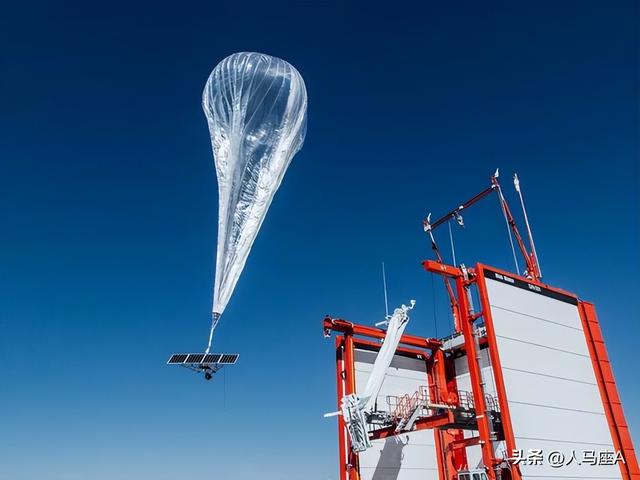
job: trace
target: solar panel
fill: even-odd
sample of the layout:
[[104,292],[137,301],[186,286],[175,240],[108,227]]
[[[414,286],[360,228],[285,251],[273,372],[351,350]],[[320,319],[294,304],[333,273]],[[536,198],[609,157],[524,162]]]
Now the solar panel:
[[203,353],[180,353],[180,354],[172,354],[167,363],[170,364],[195,365],[205,365],[228,364],[235,364],[239,358],[239,354],[223,354],[211,353],[207,354]]
[[220,359],[219,363],[228,364],[234,364],[236,363],[239,356],[238,354],[223,354],[221,359]]
[[201,363],[205,355],[206,354],[189,354],[187,358],[186,363]]
[[168,362],[168,364],[179,364],[184,363],[187,358],[188,354],[173,354],[170,358]]
[[209,363],[217,363],[219,362],[222,355],[220,354],[206,354],[203,360],[202,359],[202,363],[208,364]]

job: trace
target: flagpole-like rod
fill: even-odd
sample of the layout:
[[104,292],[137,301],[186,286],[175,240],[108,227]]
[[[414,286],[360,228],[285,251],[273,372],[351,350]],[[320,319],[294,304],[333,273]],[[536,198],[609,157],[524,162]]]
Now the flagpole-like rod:
[[452,229],[451,225],[451,221],[449,221],[448,224],[449,233],[451,250],[452,254],[453,265],[455,266],[459,265],[457,263],[454,243]]
[[498,178],[498,172],[497,170],[492,179],[492,183],[497,189],[503,213],[520,250],[525,261],[526,269],[526,275],[535,280],[539,280],[539,275],[537,263],[535,256],[529,252],[516,225],[515,220],[506,200],[499,185]]
[[386,277],[385,264],[386,263],[382,262],[382,276],[384,293],[385,313],[385,318],[386,320],[389,316],[388,302],[387,287]]
[[508,235],[513,257],[514,262],[517,274],[520,275],[520,271],[512,235],[511,226],[507,212],[506,207],[506,200],[498,183],[497,190],[498,196],[501,208],[507,228]]
[[539,278],[542,278],[542,273],[539,260],[536,249],[528,217],[523,198],[523,195],[520,186],[520,182],[517,174],[514,174],[514,184],[515,188],[518,193],[525,222],[529,239],[530,245],[537,265],[538,273]]

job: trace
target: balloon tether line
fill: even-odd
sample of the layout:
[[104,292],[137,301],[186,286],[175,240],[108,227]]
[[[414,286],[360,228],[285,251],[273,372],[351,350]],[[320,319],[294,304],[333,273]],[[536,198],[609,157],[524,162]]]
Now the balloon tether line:
[[211,347],[213,336],[214,331],[218,323],[221,314],[213,311],[212,315],[212,319],[209,338],[207,347],[205,353],[209,355]]

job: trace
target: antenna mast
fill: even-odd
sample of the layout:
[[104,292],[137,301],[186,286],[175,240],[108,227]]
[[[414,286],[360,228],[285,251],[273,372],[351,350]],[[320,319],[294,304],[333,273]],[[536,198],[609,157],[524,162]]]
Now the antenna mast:
[[523,195],[520,186],[520,182],[517,173],[515,173],[513,178],[515,189],[518,193],[524,218],[530,244],[537,268],[538,272],[538,277],[542,279],[542,273],[539,260],[535,246],[531,229],[529,222],[528,217],[523,198]]
[[499,172],[496,170],[495,174],[491,178],[491,185],[484,190],[438,219],[431,224],[430,215],[425,219],[423,223],[425,231],[429,233],[432,243],[432,247],[436,254],[439,263],[443,263],[441,255],[440,255],[433,236],[433,230],[445,222],[449,221],[452,217],[458,220],[461,216],[461,212],[496,190],[497,192],[503,214],[510,230],[510,240],[513,234],[514,248],[516,244],[524,259],[527,268],[525,275],[538,282],[540,276],[537,255],[533,252],[529,252],[519,232],[508,204],[500,188],[498,178]]
[[499,169],[497,169],[492,178],[497,181],[495,183],[501,208],[507,228],[508,235],[513,257],[514,262],[517,274],[520,275],[520,270],[515,250],[511,229],[512,229],[507,212],[508,209],[506,201],[499,184],[496,179],[499,177]]
[[382,276],[384,293],[385,311],[385,318],[386,320],[389,316],[388,303],[387,286],[386,277],[385,265],[383,261],[382,264]]

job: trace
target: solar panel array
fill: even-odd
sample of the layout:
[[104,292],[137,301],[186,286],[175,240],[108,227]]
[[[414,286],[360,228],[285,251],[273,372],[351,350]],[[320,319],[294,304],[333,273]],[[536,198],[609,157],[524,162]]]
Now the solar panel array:
[[212,353],[208,354],[202,353],[183,353],[179,354],[173,354],[167,362],[169,364],[195,364],[199,365],[222,364],[235,364],[239,358],[239,354],[222,354]]

